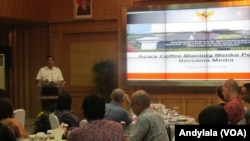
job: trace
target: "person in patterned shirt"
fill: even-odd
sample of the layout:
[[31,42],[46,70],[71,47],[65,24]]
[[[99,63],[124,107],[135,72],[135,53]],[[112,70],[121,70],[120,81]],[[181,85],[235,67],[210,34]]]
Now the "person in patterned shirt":
[[99,95],[95,93],[93,93],[84,97],[82,107],[83,113],[88,122],[88,123],[82,126],[83,127],[74,128],[69,135],[67,141],[124,141],[125,138],[123,133],[123,129],[121,124],[114,121],[104,119],[105,111],[105,102],[104,98]]
[[136,90],[132,95],[131,99],[131,103],[130,105],[133,111],[137,117],[137,119],[134,126],[133,126],[129,136],[129,141],[169,141],[169,137],[168,137],[165,123],[163,118],[160,114],[160,113],[152,109],[150,109],[150,100],[149,96],[147,92],[143,90]]

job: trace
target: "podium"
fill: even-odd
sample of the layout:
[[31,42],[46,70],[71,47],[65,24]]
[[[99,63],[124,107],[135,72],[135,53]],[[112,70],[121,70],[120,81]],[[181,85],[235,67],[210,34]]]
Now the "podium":
[[42,110],[48,111],[52,111],[55,107],[57,99],[59,95],[59,92],[58,87],[54,86],[45,86],[41,87],[41,98]]
[[47,111],[53,111],[55,110],[56,102],[59,96],[59,95],[61,92],[64,85],[64,82],[63,84],[55,83],[45,83],[47,84],[42,84],[41,87],[41,97],[40,95],[41,100],[42,110]]

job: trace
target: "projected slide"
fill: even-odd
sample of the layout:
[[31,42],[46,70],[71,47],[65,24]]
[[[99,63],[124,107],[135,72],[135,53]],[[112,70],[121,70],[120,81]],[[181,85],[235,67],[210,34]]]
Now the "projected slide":
[[250,6],[239,6],[237,7],[219,7],[211,8],[191,9],[144,11],[127,11],[126,38],[126,74],[127,80],[150,80],[154,81],[175,80],[224,80],[229,78],[233,78],[239,80],[250,80]]

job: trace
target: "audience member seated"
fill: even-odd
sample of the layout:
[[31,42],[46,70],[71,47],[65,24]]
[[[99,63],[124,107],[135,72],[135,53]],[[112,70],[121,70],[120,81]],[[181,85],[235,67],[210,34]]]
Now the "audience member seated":
[[62,92],[59,96],[56,103],[56,107],[55,114],[58,118],[60,123],[64,123],[68,124],[68,126],[69,128],[74,127],[79,127],[79,123],[78,118],[72,110],[71,111],[72,98],[70,94],[66,92]]
[[222,106],[218,105],[211,105],[213,106],[209,106],[202,110],[199,114],[198,119],[199,125],[225,125],[229,124],[228,116],[227,113]]
[[216,89],[216,93],[218,100],[218,105],[222,106],[223,108],[225,104],[226,103],[224,97],[222,93],[223,89],[222,91],[222,85],[218,86]]
[[246,124],[249,125],[250,125],[250,109],[246,109],[245,114],[246,120]]
[[22,124],[16,119],[14,117],[13,110],[13,106],[12,101],[8,98],[1,98],[0,101],[0,123],[1,123],[6,126],[11,130],[15,137],[16,138],[26,138],[28,137],[28,133],[24,128]]
[[0,141],[16,141],[16,139],[14,135],[9,128],[4,125],[1,123],[0,124]]
[[128,141],[133,141],[169,141],[169,138],[166,129],[165,123],[163,118],[160,114],[160,113],[150,108],[150,100],[149,96],[147,92],[143,90],[137,90],[132,94],[131,101],[131,107],[133,111],[137,116],[137,120],[135,124],[131,130]]
[[245,112],[246,116],[245,114],[246,120],[246,124],[249,125],[250,125],[250,83],[247,83],[243,84],[243,85],[241,89],[242,97],[242,98],[245,108]]
[[243,101],[249,104],[250,104],[250,83],[245,83],[246,84],[243,84],[242,88],[241,86],[242,99]]
[[224,106],[224,108],[228,115],[228,117],[230,124],[235,125],[237,125],[239,121],[240,121],[245,118],[245,112],[244,107],[239,98],[238,97],[238,84],[236,80],[232,79],[229,79],[225,81],[222,86],[224,99],[225,99],[226,103]]
[[[130,103],[130,100],[128,96],[122,89],[118,88],[112,91],[111,98],[111,102],[106,104],[106,111],[105,116],[104,118],[108,120],[112,120],[121,123],[122,121],[126,123],[128,123],[127,124],[132,122],[131,113],[131,108],[129,107]],[[127,112],[122,106],[122,105],[125,100],[128,107]],[[129,113],[130,111],[130,115]]]
[[68,137],[67,141],[122,141],[124,140],[123,129],[121,124],[111,120],[108,120],[104,119],[105,111],[105,99],[99,95],[95,93],[94,93],[84,97],[82,105],[82,109],[84,114],[84,116],[87,120],[89,122],[81,127],[75,128],[73,129]]

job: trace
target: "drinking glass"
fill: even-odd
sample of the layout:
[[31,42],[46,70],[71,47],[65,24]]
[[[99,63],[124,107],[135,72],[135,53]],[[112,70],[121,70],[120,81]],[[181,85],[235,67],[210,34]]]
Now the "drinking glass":
[[52,130],[48,130],[47,133],[47,138],[51,140],[54,140],[54,136],[52,134]]
[[167,116],[170,110],[171,109],[164,109],[163,112],[165,116]]
[[35,141],[46,141],[46,134],[43,132],[38,132],[35,137]]
[[178,116],[179,114],[178,109],[179,111],[179,107],[173,107],[174,116]]

